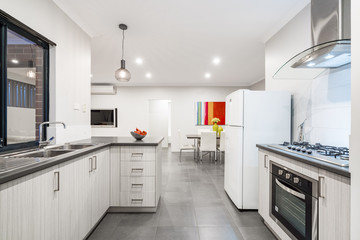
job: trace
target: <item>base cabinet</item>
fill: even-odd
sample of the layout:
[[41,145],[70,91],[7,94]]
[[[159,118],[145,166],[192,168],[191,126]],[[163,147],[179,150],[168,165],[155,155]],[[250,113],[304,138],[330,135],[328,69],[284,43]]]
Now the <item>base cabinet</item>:
[[134,211],[139,210],[144,207],[151,208],[155,211],[160,197],[161,187],[161,146],[138,146],[115,146],[111,148],[111,180],[110,187],[111,191],[110,196],[110,206],[115,208],[121,212],[121,208],[133,208]]
[[55,166],[0,185],[0,239],[13,240],[74,240],[83,239],[106,211],[109,206],[109,165],[110,161],[109,156],[109,149],[95,152],[91,154]]
[[350,178],[345,177],[320,169],[319,172],[319,185],[320,189],[319,194],[319,239],[334,240],[342,239],[345,240],[350,239]]
[[336,240],[340,239],[345,240],[350,239],[350,178],[345,177],[340,175],[299,162],[295,160],[278,155],[259,148],[259,207],[258,211],[266,223],[280,239],[290,239],[286,232],[282,230],[279,226],[270,216],[270,175],[271,177],[270,168],[271,162],[275,162],[283,166],[296,171],[318,181],[319,196],[318,199],[318,240]]
[[59,194],[56,190],[56,178],[58,170],[58,166],[52,167],[0,185],[0,239],[13,240],[34,240],[32,239],[43,240],[52,239],[57,240],[59,232],[58,226],[59,216],[58,206],[59,204]]
[[258,166],[259,178],[259,198],[258,211],[265,221],[268,221],[269,215],[269,204],[270,200],[269,193],[269,162],[269,153],[265,151],[260,150],[259,153],[259,162]]

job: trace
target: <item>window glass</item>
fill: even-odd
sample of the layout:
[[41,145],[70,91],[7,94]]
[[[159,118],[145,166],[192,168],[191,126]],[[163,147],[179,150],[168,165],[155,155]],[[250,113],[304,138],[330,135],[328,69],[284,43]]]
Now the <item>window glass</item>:
[[7,89],[7,145],[34,141],[38,139],[38,125],[43,122],[44,116],[43,90],[44,82],[44,49],[40,46],[23,36],[10,29],[7,29]]

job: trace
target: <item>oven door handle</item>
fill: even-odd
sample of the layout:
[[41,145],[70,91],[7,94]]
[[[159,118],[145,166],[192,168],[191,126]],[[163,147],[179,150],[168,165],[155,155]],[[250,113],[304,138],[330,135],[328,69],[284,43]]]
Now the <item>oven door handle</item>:
[[283,184],[276,178],[275,180],[276,184],[280,187],[285,191],[303,200],[305,200],[305,195],[296,191],[293,190]]

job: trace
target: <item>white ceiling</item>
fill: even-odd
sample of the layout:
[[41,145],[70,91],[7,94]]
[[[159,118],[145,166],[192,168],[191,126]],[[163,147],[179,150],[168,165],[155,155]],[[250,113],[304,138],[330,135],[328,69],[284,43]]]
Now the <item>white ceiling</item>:
[[[310,0],[253,0],[249,1],[237,0],[182,0],[178,1],[170,0],[108,0],[104,1],[92,0],[52,0],[66,13],[86,32],[92,37],[92,82],[115,83],[114,72],[120,66],[121,50],[121,31],[118,27],[118,23],[126,23],[129,28],[125,32],[125,53],[126,67],[132,74],[131,82],[120,84],[130,86],[150,85],[175,86],[248,86],[263,79],[265,70],[264,61],[264,43],[286,23],[308,4]],[[219,57],[222,61],[216,67],[212,62],[213,57]],[[141,67],[134,62],[137,57],[141,57],[144,61]],[[151,79],[144,77],[149,71],[152,75]],[[203,74],[208,73],[212,74],[210,78],[206,79]]]

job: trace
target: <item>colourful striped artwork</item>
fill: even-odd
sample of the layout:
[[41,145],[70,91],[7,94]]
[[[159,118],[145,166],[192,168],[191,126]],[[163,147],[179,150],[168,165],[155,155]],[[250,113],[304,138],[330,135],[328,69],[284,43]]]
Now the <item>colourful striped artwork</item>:
[[197,102],[196,105],[196,115],[197,113],[196,120],[196,125],[212,125],[211,119],[215,118],[219,118],[220,120],[221,121],[217,124],[220,125],[225,125],[225,102]]

